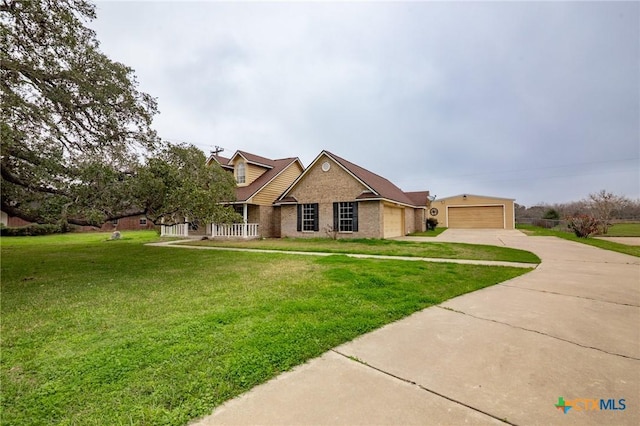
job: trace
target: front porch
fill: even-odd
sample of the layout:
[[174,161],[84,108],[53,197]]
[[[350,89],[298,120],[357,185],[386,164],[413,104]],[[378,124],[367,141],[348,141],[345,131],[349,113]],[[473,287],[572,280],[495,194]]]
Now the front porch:
[[211,238],[259,238],[259,224],[255,223],[221,224],[207,224],[205,233],[190,231],[189,223],[168,225],[161,225],[161,237],[192,237],[205,236]]
[[259,206],[250,205],[246,203],[234,204],[234,209],[242,216],[243,220],[241,223],[225,224],[207,224],[204,228],[197,225],[197,222],[190,223],[188,218],[184,218],[184,223],[169,225],[161,225],[161,236],[172,237],[197,237],[220,238],[260,238],[259,223],[249,223],[249,219],[260,221],[260,216]]
[[237,224],[211,224],[207,226],[207,235],[213,238],[257,238],[260,236],[259,231],[259,225],[256,223],[241,223]]

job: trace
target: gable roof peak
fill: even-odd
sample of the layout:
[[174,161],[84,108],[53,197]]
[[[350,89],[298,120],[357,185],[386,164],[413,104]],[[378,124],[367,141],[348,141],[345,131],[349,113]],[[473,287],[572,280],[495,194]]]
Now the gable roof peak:
[[415,204],[412,199],[399,188],[385,178],[351,162],[326,150],[322,150],[307,169],[294,182],[281,197],[281,201],[289,192],[324,155],[330,158],[354,178],[364,185],[369,190],[364,192],[357,197],[359,199],[373,199],[377,198],[415,207],[422,207]]

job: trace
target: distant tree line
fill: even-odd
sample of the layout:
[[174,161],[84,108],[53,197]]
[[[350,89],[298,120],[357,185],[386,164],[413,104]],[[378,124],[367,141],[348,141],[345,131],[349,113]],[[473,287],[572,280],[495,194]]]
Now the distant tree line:
[[[577,234],[588,234],[578,236],[586,236],[596,233],[606,234],[611,224],[617,221],[640,221],[640,199],[630,199],[624,196],[614,194],[605,190],[601,190],[598,192],[589,194],[586,198],[575,202],[549,204],[543,203],[529,207],[517,204],[515,206],[515,214],[517,223],[527,223],[550,228],[555,227],[563,223]],[[589,228],[583,232],[575,229],[576,223],[580,223],[580,228]]]

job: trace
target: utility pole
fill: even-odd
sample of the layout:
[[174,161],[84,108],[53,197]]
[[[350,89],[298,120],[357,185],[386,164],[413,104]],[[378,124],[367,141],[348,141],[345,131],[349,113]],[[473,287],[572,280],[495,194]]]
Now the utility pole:
[[217,156],[220,153],[224,151],[224,148],[221,147],[216,145],[211,153]]

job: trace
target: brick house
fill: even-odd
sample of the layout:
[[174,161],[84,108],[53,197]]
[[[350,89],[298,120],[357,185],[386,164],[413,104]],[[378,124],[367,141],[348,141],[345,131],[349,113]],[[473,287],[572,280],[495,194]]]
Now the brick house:
[[[143,215],[137,215],[113,220],[105,223],[101,227],[85,226],[72,226],[75,230],[83,232],[96,231],[109,232],[117,230],[151,230],[155,228],[155,225]],[[32,223],[15,216],[10,216],[3,211],[0,214],[0,223],[8,227],[18,227],[30,225]]]
[[[327,151],[322,151],[306,170],[296,156],[275,160],[242,151],[237,151],[229,159],[213,153],[207,160],[208,165],[215,163],[234,175],[236,183],[236,200],[230,203],[243,218],[242,223],[228,224],[200,224],[184,219],[184,223],[172,225],[161,225],[161,235],[166,236],[194,236],[255,238],[260,237],[294,237],[389,238],[425,230],[425,225],[428,191],[414,192],[404,192],[388,180],[340,157]],[[106,223],[102,226],[103,231],[152,228],[153,224],[141,215]]]
[[[302,174],[304,168],[300,160],[296,157],[273,160],[243,151],[237,151],[232,157],[228,159],[224,168],[233,172],[237,184],[236,195],[236,201],[232,203],[235,207],[237,212],[243,215],[243,224],[251,225],[247,232],[252,232],[249,236],[270,237],[280,237],[279,216],[273,203],[284,190]],[[218,156],[212,156],[221,166],[225,159]],[[218,233],[228,230],[218,226]]]
[[387,238],[405,235],[415,231],[424,231],[425,225],[428,191],[406,193],[386,179],[327,151],[322,151],[310,165],[277,200],[274,204],[280,207],[280,237],[319,237],[334,236],[338,238]]
[[284,190],[303,172],[304,168],[298,157],[293,157],[275,160],[242,151],[236,151],[230,159],[213,153],[207,160],[208,165],[216,163],[233,175],[236,181],[236,200],[230,203],[243,218],[242,223],[232,224],[207,224],[203,227],[196,226],[192,223],[161,227],[161,234],[168,236],[176,235],[181,236],[206,235],[212,237],[242,237],[246,238],[267,237],[280,237],[279,213],[273,203]]

